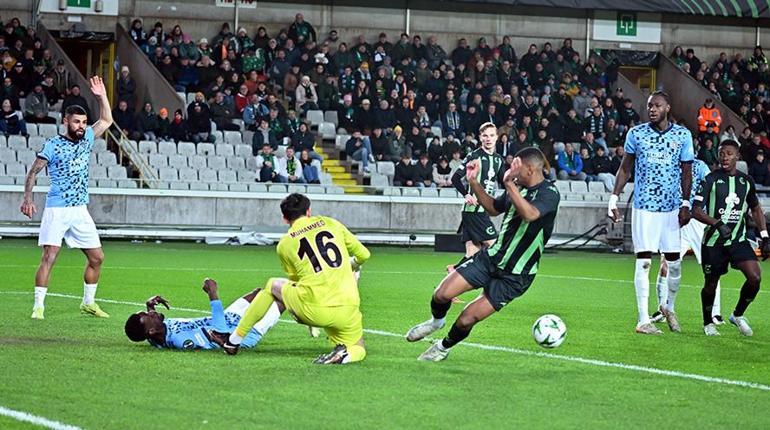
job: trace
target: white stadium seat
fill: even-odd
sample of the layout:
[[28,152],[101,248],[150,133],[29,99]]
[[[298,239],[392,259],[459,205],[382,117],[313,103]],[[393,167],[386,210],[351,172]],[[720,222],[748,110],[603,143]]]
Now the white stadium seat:
[[191,142],[179,142],[177,150],[179,154],[180,154],[188,156],[195,155],[196,151],[195,144]]
[[166,141],[161,141],[158,145],[158,152],[162,154],[168,155],[172,155],[177,154],[177,147],[175,143]]
[[152,141],[140,141],[139,144],[138,149],[140,153],[144,154],[148,154],[157,153],[158,151],[156,142]]

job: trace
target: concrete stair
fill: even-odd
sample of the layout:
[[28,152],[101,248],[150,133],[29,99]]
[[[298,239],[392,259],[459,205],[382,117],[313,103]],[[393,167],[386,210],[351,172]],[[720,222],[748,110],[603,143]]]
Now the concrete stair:
[[333,144],[330,146],[323,146],[323,144],[317,144],[315,148],[316,152],[324,158],[322,165],[322,171],[331,175],[333,184],[342,187],[346,194],[363,194],[365,190],[359,183],[359,182],[350,171],[350,167],[347,162],[334,158],[330,155],[337,151]]

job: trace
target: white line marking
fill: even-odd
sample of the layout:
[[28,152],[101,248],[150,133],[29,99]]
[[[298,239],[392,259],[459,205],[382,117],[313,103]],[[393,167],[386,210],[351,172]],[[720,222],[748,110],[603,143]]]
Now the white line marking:
[[[588,358],[527,350],[494,345],[481,344],[470,342],[462,342],[461,346],[486,350],[511,353],[511,354],[552,359],[595,366],[612,368],[692,380],[709,383],[736,386],[770,392],[770,385],[752,382],[722,378],[656,368]],[[363,329],[366,333],[390,337],[403,338],[403,334],[373,329]],[[145,307],[144,303],[106,299],[100,299],[96,301],[107,303]],[[81,296],[53,293],[48,293],[48,296],[81,300]],[[198,309],[174,307],[174,310],[207,314],[210,312]],[[0,291],[0,294],[32,295],[32,292],[9,291]],[[292,320],[278,320],[285,323],[296,323]],[[423,341],[432,341],[432,339],[424,339]]]
[[[208,272],[213,273],[222,272],[243,273],[247,272],[266,273],[275,273],[280,272],[280,269],[245,268],[198,268],[176,267],[131,266],[130,266],[103,266],[102,270],[140,270],[174,272]],[[544,278],[585,281],[614,283],[625,284],[633,284],[634,280],[627,280],[603,278],[560,275],[551,275],[538,273],[537,278]],[[445,272],[433,271],[398,271],[376,270],[368,270],[364,268],[362,274],[411,275],[438,275],[445,276]],[[0,268],[23,268],[34,269],[38,267],[37,265],[0,264]],[[84,266],[62,265],[56,265],[55,268],[75,269],[82,270]],[[696,288],[700,289],[703,285],[685,284],[681,284],[680,287]],[[740,291],[740,288],[721,287],[721,291]],[[770,291],[766,290],[760,289],[759,294],[765,294],[770,293]],[[597,284],[586,284],[592,286]]]
[[0,406],[0,415],[6,416],[23,422],[27,422],[50,429],[59,430],[81,430],[81,428],[73,425],[66,424],[28,413],[10,409]]

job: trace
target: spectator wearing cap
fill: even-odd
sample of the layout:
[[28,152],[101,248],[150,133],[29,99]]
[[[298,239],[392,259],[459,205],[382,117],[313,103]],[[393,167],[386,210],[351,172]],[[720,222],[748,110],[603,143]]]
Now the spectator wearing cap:
[[374,111],[371,107],[371,102],[368,98],[364,98],[361,102],[360,106],[355,112],[354,116],[356,129],[364,131],[364,133],[368,133],[374,128],[375,124],[375,118]]
[[254,133],[252,140],[252,153],[256,156],[260,148],[262,148],[265,144],[269,145],[273,149],[278,149],[278,138],[275,133],[275,132],[270,129],[268,118],[264,117],[259,120],[259,124]]
[[202,38],[198,40],[197,48],[200,58],[204,56],[211,58],[213,54],[213,50],[209,44],[208,39],[206,38]]
[[80,89],[79,85],[75,84],[70,88],[69,93],[64,99],[62,103],[61,112],[63,116],[68,107],[76,105],[82,107],[86,111],[89,123],[91,122],[91,113],[87,102],[85,98],[81,96]]
[[713,125],[714,132],[718,133],[722,122],[722,118],[720,110],[715,106],[714,101],[711,97],[705,99],[704,105],[699,110],[697,120],[699,132],[703,133],[706,132],[709,125]]
[[300,79],[300,83],[295,90],[296,110],[304,116],[308,110],[318,110],[318,103],[319,99],[314,85],[312,84],[309,76],[305,75]]
[[211,132],[211,117],[209,108],[204,102],[200,102],[196,100],[188,106],[188,118],[187,120],[189,129],[190,139],[193,143],[207,142],[211,143],[215,143],[215,138]]
[[129,67],[124,65],[121,69],[117,84],[118,101],[126,101],[129,108],[134,108],[134,96],[136,89],[136,81],[131,77]]
[[586,175],[583,171],[583,164],[582,159],[578,153],[574,151],[572,143],[565,143],[565,148],[557,156],[557,161],[559,169],[558,174],[558,179],[563,180],[576,180],[583,181],[586,179]]
[[49,109],[49,104],[41,83],[35,84],[32,92],[30,92],[26,99],[25,106],[25,119],[27,123],[42,123],[55,124],[56,120],[48,115]]
[[352,94],[345,94],[343,97],[343,102],[337,110],[338,114],[338,127],[350,132],[354,129],[357,121],[357,110],[353,104]]
[[20,62],[17,62],[12,69],[8,74],[12,81],[18,92],[19,97],[26,97],[26,96],[30,90],[31,82],[30,70],[25,67],[24,63]]
[[765,151],[761,149],[756,152],[755,158],[749,162],[749,174],[754,180],[756,184],[765,185],[765,186],[770,185],[770,164],[767,159],[765,159]]
[[[188,123],[183,117],[182,109],[178,109],[174,112],[174,116],[169,125],[168,136],[169,137],[176,142],[183,141],[188,141],[190,137],[190,131]],[[163,118],[163,109],[161,109],[161,113],[160,117]]]

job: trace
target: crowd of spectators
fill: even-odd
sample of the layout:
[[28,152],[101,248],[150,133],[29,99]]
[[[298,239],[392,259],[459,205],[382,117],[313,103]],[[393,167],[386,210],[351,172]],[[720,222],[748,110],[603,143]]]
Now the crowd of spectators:
[[[770,66],[761,46],[756,46],[751,56],[747,58],[740,52],[730,57],[723,51],[712,63],[698,59],[693,49],[685,49],[677,45],[669,57],[685,72],[688,73],[702,85],[710,94],[698,111],[697,122],[697,156],[714,169],[718,163],[718,147],[721,141],[728,139],[736,141],[741,145],[741,157],[747,164],[749,173],[759,185],[770,185],[770,173],[765,155],[770,149],[770,141],[767,136],[770,131],[770,120],[767,115],[767,111],[770,106]],[[715,100],[720,100],[749,125],[738,133],[732,126],[722,128],[722,118],[723,114],[715,104]]]
[[0,59],[2,63],[0,70],[0,78],[3,82],[0,91],[0,132],[6,136],[15,135],[28,136],[27,123],[56,123],[56,119],[49,114],[53,112],[62,112],[67,106],[78,104],[87,109],[85,101],[80,95],[78,86],[73,83],[62,59],[56,60],[37,35],[34,28],[23,26],[18,18],[14,18],[4,24],[0,36]]
[[[551,162],[550,177],[605,181],[613,166],[603,158],[614,155],[626,131],[640,120],[621,89],[609,94],[607,76],[594,58],[583,59],[566,38],[557,49],[550,43],[531,46],[520,56],[506,35],[498,45],[490,45],[483,36],[473,46],[463,37],[453,48],[443,48],[432,35],[423,43],[421,36],[402,34],[394,41],[381,32],[373,43],[362,34],[351,43],[340,40],[334,29],[323,40],[300,12],[288,27],[271,36],[263,26],[254,33],[240,27],[234,34],[226,22],[212,39],[193,37],[176,25],[169,32],[160,21],[146,31],[142,20],[134,20],[129,34],[176,91],[197,94],[181,119],[178,136],[158,134],[151,121],[133,120],[135,137],[187,139],[198,142],[212,139],[207,119],[213,121],[218,129],[229,129],[233,119],[242,120],[246,128],[255,132],[252,143],[254,156],[270,159],[282,140],[287,137],[296,154],[317,158],[303,121],[307,110],[337,111],[339,133],[350,136],[345,146],[346,155],[361,163],[363,173],[371,172],[371,163],[386,161],[396,163],[394,182],[406,186],[452,186],[445,178],[466,154],[477,147],[477,126],[490,120],[501,129],[497,152],[510,162],[514,153],[527,146],[539,146]],[[268,162],[275,171],[260,175],[262,179],[282,181],[292,176],[278,163]],[[131,78],[123,76],[127,109],[130,113]],[[145,105],[141,114],[150,117],[153,107]]]

